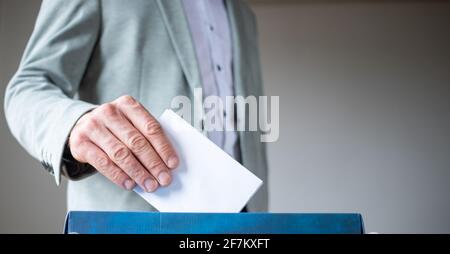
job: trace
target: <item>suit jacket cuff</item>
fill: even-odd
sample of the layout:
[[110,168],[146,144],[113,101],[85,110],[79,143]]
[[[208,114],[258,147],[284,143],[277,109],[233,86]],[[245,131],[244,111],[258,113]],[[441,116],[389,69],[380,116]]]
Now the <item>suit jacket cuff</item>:
[[43,164],[46,163],[47,165],[48,171],[54,175],[55,179],[57,185],[59,185],[61,180],[61,173],[68,175],[67,168],[62,169],[65,165],[63,162],[63,157],[69,135],[73,127],[80,117],[89,111],[95,108],[97,106],[92,104],[85,102],[77,100],[70,100],[63,111],[63,115],[61,115],[59,119],[55,119],[55,123],[52,129],[53,137],[51,142],[48,147],[49,154]]

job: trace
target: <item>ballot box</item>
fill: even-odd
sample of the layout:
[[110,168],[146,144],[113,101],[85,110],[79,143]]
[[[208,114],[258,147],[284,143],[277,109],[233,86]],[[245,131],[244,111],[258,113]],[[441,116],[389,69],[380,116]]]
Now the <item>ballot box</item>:
[[171,213],[149,212],[102,212],[80,211],[72,211],[67,214],[64,232],[68,234],[360,234],[364,233],[362,218],[360,214],[306,214],[284,213]]

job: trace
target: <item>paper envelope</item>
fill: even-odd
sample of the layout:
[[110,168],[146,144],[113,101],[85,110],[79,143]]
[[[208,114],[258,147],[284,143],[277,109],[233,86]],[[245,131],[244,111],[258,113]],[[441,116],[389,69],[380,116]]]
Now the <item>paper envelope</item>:
[[165,133],[172,143],[180,159],[180,165],[172,171],[173,180],[169,186],[160,188],[152,193],[147,193],[137,186],[134,191],[161,212],[214,212],[229,213],[240,212],[248,201],[262,184],[261,180],[226,153],[174,112],[167,109],[160,117],[159,121]]

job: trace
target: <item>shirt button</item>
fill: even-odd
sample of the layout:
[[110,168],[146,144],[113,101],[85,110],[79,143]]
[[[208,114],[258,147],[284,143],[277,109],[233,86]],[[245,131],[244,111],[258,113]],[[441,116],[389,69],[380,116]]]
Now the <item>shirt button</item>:
[[210,31],[214,31],[214,26],[210,25],[209,27]]
[[217,65],[217,70],[220,71],[222,70],[222,67],[219,65]]

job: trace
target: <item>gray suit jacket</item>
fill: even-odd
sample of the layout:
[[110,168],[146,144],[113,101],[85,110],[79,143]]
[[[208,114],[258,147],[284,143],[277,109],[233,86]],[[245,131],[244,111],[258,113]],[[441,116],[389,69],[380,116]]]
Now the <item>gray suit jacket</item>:
[[[134,193],[120,189],[100,174],[93,174],[82,179],[76,179],[69,174],[63,159],[65,144],[71,129],[79,117],[99,104],[111,101],[122,95],[128,94],[136,98],[157,117],[168,108],[173,97],[181,95],[193,98],[193,89],[202,86],[196,56],[180,0],[44,0],[34,29],[17,72],[8,85],[5,97],[5,110],[8,123],[13,134],[25,149],[33,156],[41,161],[44,166],[55,178],[58,185],[62,174],[70,179],[68,189],[68,210],[155,210]],[[260,96],[262,91],[255,18],[250,9],[240,0],[226,0],[233,40],[235,94],[245,96],[251,95]],[[240,132],[242,164],[266,182],[247,205],[249,211],[263,211],[267,209],[267,170],[265,148],[259,140],[261,134],[257,132]],[[87,169],[90,165],[77,165],[78,170]]]

